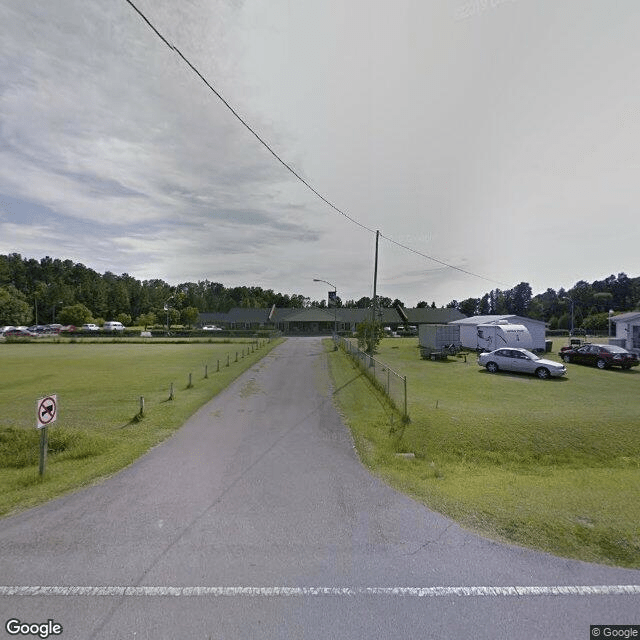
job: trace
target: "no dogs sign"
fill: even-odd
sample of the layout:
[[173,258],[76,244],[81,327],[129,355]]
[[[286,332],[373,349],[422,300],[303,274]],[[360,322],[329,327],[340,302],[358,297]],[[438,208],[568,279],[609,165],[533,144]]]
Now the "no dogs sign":
[[37,428],[40,429],[56,421],[57,415],[57,395],[51,395],[37,400]]

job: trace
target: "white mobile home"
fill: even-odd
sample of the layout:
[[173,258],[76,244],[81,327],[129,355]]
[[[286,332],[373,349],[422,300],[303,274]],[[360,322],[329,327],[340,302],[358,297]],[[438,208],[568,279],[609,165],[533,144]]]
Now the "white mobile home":
[[615,326],[615,335],[616,341],[619,345],[628,350],[636,353],[640,353],[640,312],[636,311],[610,317]]
[[[460,340],[463,347],[474,349],[482,349],[488,347],[479,339],[478,330],[479,326],[492,325],[503,325],[507,324],[520,325],[527,329],[531,337],[530,345],[523,348],[544,351],[545,349],[546,324],[542,321],[511,314],[506,315],[494,315],[476,316],[462,319],[451,322],[450,324],[460,326]],[[503,345],[498,344],[493,348],[498,348]],[[513,344],[509,346],[517,346]]]

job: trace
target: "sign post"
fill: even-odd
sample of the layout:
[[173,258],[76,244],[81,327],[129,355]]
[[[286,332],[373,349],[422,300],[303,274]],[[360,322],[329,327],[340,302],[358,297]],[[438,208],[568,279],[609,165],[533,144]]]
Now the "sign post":
[[57,417],[57,395],[54,394],[38,400],[36,405],[37,421],[37,427],[40,431],[40,451],[39,474],[41,478],[44,474],[45,470],[48,445],[48,425],[56,421]]

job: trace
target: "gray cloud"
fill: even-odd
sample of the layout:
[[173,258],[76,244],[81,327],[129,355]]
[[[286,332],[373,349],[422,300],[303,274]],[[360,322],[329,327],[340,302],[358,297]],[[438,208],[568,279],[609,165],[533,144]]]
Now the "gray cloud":
[[[633,80],[640,62],[640,8],[629,0],[610,5],[594,0],[525,0],[479,4],[460,1],[429,3],[407,0],[392,4],[368,0],[317,2],[196,0],[186,3],[140,0],[139,6],[296,170],[351,216],[420,251],[492,279],[494,284],[452,271],[383,243],[379,276],[400,298],[446,301],[479,295],[501,282],[529,281],[536,290],[624,270],[632,274],[640,270],[633,235],[619,230],[634,228],[640,190],[636,141],[640,132],[640,104]],[[70,0],[42,4],[0,0],[0,20],[6,29],[0,45],[0,191],[13,205],[0,213],[0,252],[55,253],[101,268],[173,281],[194,280],[214,274],[284,290],[306,292],[312,276],[337,281],[345,299],[370,294],[374,238],[323,204],[285,170],[123,2]]]

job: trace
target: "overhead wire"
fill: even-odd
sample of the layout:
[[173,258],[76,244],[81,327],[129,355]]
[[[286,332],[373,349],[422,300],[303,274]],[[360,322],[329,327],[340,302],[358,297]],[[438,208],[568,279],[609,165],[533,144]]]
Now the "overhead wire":
[[[184,62],[214,94],[234,116],[282,166],[321,200],[336,212],[357,226],[371,233],[377,233],[374,229],[360,222],[335,205],[315,188],[279,155],[223,96],[220,92],[213,87],[210,83],[190,61],[175,45],[171,44],[149,19],[135,4],[132,0],[125,0],[146,24],[169,49],[177,54]],[[451,264],[421,252],[380,233],[380,237],[397,246],[429,260],[468,275],[501,285],[508,286],[500,282]]]

